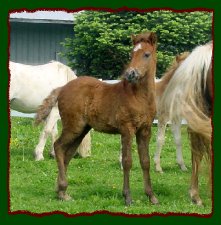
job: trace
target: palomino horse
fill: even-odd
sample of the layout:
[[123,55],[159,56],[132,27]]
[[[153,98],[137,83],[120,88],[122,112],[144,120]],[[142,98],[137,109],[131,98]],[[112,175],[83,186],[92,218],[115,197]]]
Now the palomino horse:
[[[157,144],[156,151],[154,156],[155,168],[157,172],[163,172],[160,162],[160,158],[161,152],[165,139],[165,132],[166,126],[169,121],[169,115],[168,111],[164,112],[164,113],[159,109],[160,105],[159,103],[162,96],[170,80],[173,76],[174,73],[179,66],[186,58],[189,54],[188,52],[184,52],[176,57],[172,64],[166,72],[162,77],[161,79],[157,80],[156,81],[156,91],[157,113],[158,124],[157,140]],[[184,163],[182,152],[181,131],[181,124],[182,118],[178,118],[172,120],[170,124],[176,146],[176,154],[177,162],[180,167],[182,171],[186,171],[187,169]]]
[[198,205],[202,205],[202,201],[199,195],[198,178],[200,163],[204,155],[208,157],[211,166],[211,159],[212,155],[211,144],[212,127],[211,123],[212,109],[212,100],[213,96],[212,89],[212,53],[213,49],[212,42],[209,43],[195,48],[191,53],[181,64],[175,72],[168,85],[160,101],[160,107],[161,113],[168,112],[170,120],[175,120],[179,118],[185,118],[189,126],[189,130],[188,128],[191,143],[192,161],[192,176],[191,181],[190,194],[192,201]]
[[123,195],[125,199],[125,204],[130,205],[132,200],[130,192],[129,175],[132,164],[131,148],[133,135],[136,135],[139,156],[144,179],[144,189],[150,200],[154,204],[159,203],[152,190],[150,176],[149,172],[150,164],[148,148],[151,135],[151,126],[156,113],[154,80],[156,69],[156,36],[153,32],[148,32],[132,37],[134,46],[132,54],[132,59],[125,72],[121,82],[114,84],[108,84],[91,77],[80,77],[70,82],[62,88],[55,89],[48,98],[44,100],[43,104],[37,113],[36,122],[39,123],[47,116],[53,106],[58,102],[58,106],[60,113],[63,126],[62,134],[54,144],[57,163],[59,171],[58,176],[58,187],[57,191],[59,199],[68,200],[70,197],[65,193],[68,185],[66,175],[68,165],[80,142],[90,129],[93,128],[97,131],[114,134],[121,133],[122,153],[122,160],[124,177],[123,181]]
[[[48,96],[53,89],[63,85],[77,77],[73,71],[67,66],[59,62],[51,62],[47,64],[35,66],[27,65],[16,63],[9,61],[10,76],[10,87],[9,94],[10,108],[17,111],[25,113],[35,113],[42,102],[44,98]],[[36,160],[40,160],[44,159],[43,154],[44,147],[47,139],[50,134],[52,139],[52,146],[53,145],[58,133],[57,126],[57,122],[60,118],[57,106],[54,106],[52,110],[47,119],[45,125],[41,134],[37,145],[34,152],[35,158]],[[83,141],[82,144],[78,150],[79,154],[83,157],[90,155],[90,135],[88,134]],[[54,148],[52,147],[51,156],[54,155]]]

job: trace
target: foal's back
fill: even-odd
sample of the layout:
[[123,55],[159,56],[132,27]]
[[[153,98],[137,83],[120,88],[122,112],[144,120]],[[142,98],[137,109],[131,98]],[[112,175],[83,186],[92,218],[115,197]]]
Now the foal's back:
[[61,92],[58,98],[58,104],[63,125],[70,127],[80,123],[83,126],[88,125],[96,130],[107,133],[120,133],[122,126],[128,123],[134,124],[138,127],[148,120],[146,111],[149,109],[145,104],[141,104],[142,99],[137,99],[137,92],[133,89],[132,85],[124,81],[114,84],[108,84],[91,77],[83,76],[85,77],[80,77],[70,82],[62,88]]

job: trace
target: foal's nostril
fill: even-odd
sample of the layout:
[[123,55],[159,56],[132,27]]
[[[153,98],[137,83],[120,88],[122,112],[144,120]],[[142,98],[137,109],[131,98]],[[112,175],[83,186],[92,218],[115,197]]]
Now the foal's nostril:
[[135,71],[133,70],[131,70],[129,76],[132,78],[136,77],[135,76]]
[[127,71],[126,74],[126,79],[130,82],[131,82],[137,79],[137,71],[136,73],[135,69],[131,69]]

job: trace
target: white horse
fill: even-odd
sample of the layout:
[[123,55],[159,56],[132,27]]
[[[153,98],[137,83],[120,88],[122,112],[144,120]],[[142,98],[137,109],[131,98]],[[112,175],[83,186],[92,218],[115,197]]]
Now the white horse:
[[[64,85],[71,80],[77,78],[74,72],[67,66],[59,62],[53,61],[49,63],[43,65],[39,65],[35,66],[16,63],[9,61],[10,76],[10,85],[9,94],[10,108],[19,112],[26,113],[36,113],[37,109],[42,103],[45,98],[49,95],[52,90],[56,88]],[[47,119],[44,127],[40,136],[39,141],[34,151],[35,160],[44,160],[43,152],[48,136],[51,135],[52,141],[52,146],[51,155],[54,156],[54,152],[53,145],[58,133],[57,126],[57,122],[60,118],[59,113],[57,106],[52,109],[52,110]],[[85,157],[90,156],[91,152],[91,145],[90,134],[88,134],[83,140],[78,150],[78,152],[81,157]]]

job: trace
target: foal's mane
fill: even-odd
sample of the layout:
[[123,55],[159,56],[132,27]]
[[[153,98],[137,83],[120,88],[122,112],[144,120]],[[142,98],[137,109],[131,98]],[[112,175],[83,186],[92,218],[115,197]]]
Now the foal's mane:
[[152,32],[146,32],[136,35],[132,35],[131,39],[132,38],[133,45],[135,45],[139,43],[144,42],[149,43],[153,45],[156,44],[157,40],[157,39],[156,35]]

